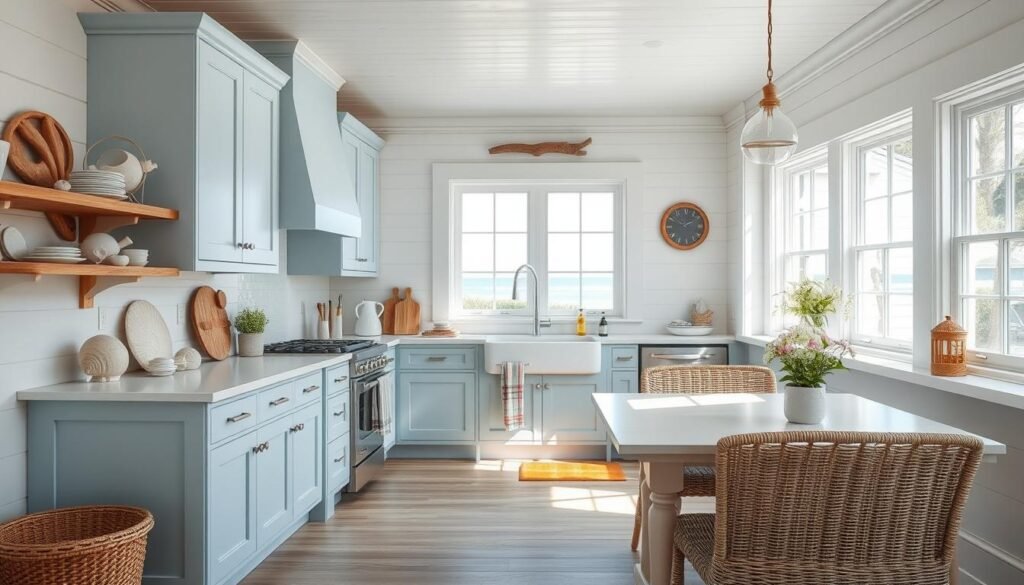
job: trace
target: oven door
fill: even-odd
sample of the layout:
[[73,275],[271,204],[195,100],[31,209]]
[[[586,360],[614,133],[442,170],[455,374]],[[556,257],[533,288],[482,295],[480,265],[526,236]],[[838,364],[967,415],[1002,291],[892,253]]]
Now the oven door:
[[357,416],[353,418],[353,464],[358,465],[383,445],[383,416],[381,400],[380,375],[374,377],[361,380],[354,383],[355,401]]

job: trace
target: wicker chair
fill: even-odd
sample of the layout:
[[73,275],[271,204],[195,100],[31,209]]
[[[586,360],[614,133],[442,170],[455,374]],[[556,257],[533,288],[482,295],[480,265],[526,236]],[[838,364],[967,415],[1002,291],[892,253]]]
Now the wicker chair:
[[716,514],[684,514],[676,522],[672,584],[683,584],[683,561],[688,558],[707,585],[743,584],[776,585],[861,585],[868,583],[947,585],[962,511],[982,454],[981,440],[962,435],[861,433],[818,430],[728,436],[718,442],[716,457],[717,474]]
[[[777,386],[775,375],[771,369],[760,366],[659,366],[644,369],[641,374],[640,393],[685,393],[694,394],[717,393],[775,393]],[[713,497],[715,493],[715,472],[713,467],[703,466],[693,466],[684,469],[684,487],[680,497]],[[641,505],[638,497],[631,547],[635,552],[638,548],[642,518]],[[640,481],[644,481],[642,467]]]

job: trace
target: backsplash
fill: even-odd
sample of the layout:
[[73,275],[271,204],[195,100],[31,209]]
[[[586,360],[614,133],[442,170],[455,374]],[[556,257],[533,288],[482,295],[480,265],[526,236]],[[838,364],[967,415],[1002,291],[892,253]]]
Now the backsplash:
[[[613,323],[612,333],[637,333],[664,332],[663,326],[672,319],[689,318],[690,308],[701,297],[715,310],[715,333],[729,333],[728,254],[732,217],[727,199],[727,159],[726,130],[718,117],[699,118],[508,121],[504,120],[425,120],[366,122],[386,140],[381,159],[381,250],[378,278],[332,278],[332,292],[345,294],[346,330],[351,332],[353,307],[362,299],[385,301],[392,287],[411,287],[422,308],[424,327],[430,327],[432,290],[432,164],[436,162],[551,162],[642,161],[644,169],[644,193],[641,201],[626,201],[626,206],[642,206],[642,323]],[[661,215],[669,205],[686,200],[700,205],[709,215],[711,229],[707,240],[695,250],[679,251],[663,242],[658,228]],[[538,159],[528,155],[489,156],[488,147],[507,142],[533,142],[584,138],[593,137],[587,157],[550,156]],[[530,332],[530,323],[504,327],[493,322],[472,325],[459,323],[460,330],[467,332]],[[556,324],[550,332],[574,333],[575,323]]]

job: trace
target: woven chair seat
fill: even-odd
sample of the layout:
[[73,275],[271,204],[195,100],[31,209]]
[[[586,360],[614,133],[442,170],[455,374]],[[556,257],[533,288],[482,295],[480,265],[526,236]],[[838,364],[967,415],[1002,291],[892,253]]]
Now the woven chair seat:
[[682,497],[715,497],[715,469],[710,466],[694,466],[684,468],[684,485],[683,490],[678,494]]
[[[713,554],[715,522],[715,515],[708,513],[703,514],[682,514],[677,520],[674,536],[675,547],[683,552],[684,557],[691,562],[698,574],[705,582],[710,583],[709,576]],[[673,566],[673,575],[681,574],[683,567]],[[673,583],[681,582],[681,580],[673,579]]]

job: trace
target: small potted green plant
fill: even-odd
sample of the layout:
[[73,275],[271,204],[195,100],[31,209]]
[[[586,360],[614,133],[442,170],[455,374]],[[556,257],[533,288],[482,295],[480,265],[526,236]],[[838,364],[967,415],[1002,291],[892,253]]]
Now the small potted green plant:
[[842,357],[853,354],[848,341],[830,337],[824,329],[829,314],[842,313],[848,303],[840,289],[828,282],[819,282],[806,279],[788,288],[781,306],[783,312],[800,317],[800,323],[785,330],[765,347],[764,361],[767,365],[778,359],[784,376],[780,380],[786,383],[784,403],[785,416],[791,423],[816,424],[823,420],[825,413],[825,377],[832,372],[846,369],[842,362]]
[[238,355],[244,357],[258,357],[263,355],[264,351],[263,335],[269,321],[264,310],[256,308],[247,308],[242,310],[235,316],[234,323],[235,328],[238,333]]

